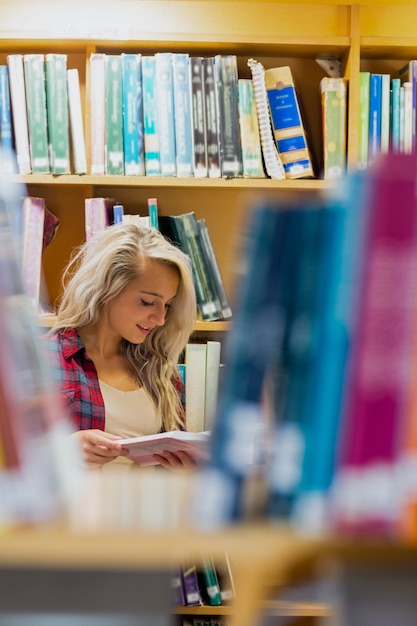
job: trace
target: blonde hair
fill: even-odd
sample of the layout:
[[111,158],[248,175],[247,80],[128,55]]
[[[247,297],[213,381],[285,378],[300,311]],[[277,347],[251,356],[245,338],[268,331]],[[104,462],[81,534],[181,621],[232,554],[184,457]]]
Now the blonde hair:
[[190,260],[179,248],[172,244],[156,229],[141,227],[131,224],[117,224],[109,227],[93,236],[75,251],[63,275],[63,291],[52,332],[62,329],[80,328],[98,321],[105,305],[117,296],[130,281],[139,277],[142,270],[141,258],[147,257],[177,269],[179,276],[179,284],[176,296],[167,311],[165,324],[154,329],[144,342],[138,345],[122,340],[121,353],[129,363],[137,380],[146,390],[155,403],[158,412],[162,417],[164,430],[171,430],[181,426],[181,406],[178,393],[173,384],[173,379],[179,375],[177,365],[181,354],[195,326],[196,316],[196,299]]

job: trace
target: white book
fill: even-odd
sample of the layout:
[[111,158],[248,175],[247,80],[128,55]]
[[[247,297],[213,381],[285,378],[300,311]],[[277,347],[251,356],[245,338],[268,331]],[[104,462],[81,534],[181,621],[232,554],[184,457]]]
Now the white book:
[[187,343],[185,351],[186,379],[185,390],[185,399],[186,427],[189,432],[200,432],[204,430],[205,396],[206,374],[206,343]]
[[15,144],[15,148],[19,174],[26,174],[31,173],[31,162],[29,141],[28,122],[26,104],[26,93],[24,73],[23,58],[23,54],[12,54],[7,56],[7,63],[9,72],[10,95],[13,120]]
[[219,377],[220,365],[221,345],[221,341],[207,341],[206,348],[206,374],[205,397],[204,428],[206,430],[211,430],[215,418],[217,406],[218,397]]
[[68,102],[70,125],[70,133],[72,150],[73,168],[75,174],[87,174],[87,163],[84,132],[80,88],[78,69],[67,69]]
[[158,465],[159,461],[154,455],[162,455],[167,451],[175,453],[183,451],[190,455],[197,462],[208,460],[209,454],[210,432],[192,432],[176,430],[157,434],[123,439],[118,441],[124,449],[129,450],[129,458],[141,465]]
[[90,106],[91,130],[91,175],[104,175],[105,171],[105,53],[92,53],[90,57]]

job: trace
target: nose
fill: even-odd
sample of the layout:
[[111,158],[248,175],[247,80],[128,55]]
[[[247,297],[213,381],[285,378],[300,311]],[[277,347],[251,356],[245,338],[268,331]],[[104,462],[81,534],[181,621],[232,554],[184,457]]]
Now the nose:
[[157,325],[160,326],[164,325],[166,316],[166,309],[164,305],[160,305],[162,306],[159,306],[152,312],[151,317],[152,321]]

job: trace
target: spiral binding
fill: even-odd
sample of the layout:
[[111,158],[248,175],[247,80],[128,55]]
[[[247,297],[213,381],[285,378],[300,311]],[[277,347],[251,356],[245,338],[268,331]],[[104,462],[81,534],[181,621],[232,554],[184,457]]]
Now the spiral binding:
[[256,108],[258,119],[261,142],[266,172],[269,177],[273,179],[282,179],[286,178],[284,168],[273,137],[265,85],[265,71],[263,65],[254,59],[248,59],[247,64],[251,71],[255,97]]

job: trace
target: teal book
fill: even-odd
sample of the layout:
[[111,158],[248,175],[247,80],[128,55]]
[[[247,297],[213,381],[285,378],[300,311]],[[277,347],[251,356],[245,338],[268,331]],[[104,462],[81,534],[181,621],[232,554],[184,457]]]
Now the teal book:
[[17,172],[17,165],[15,156],[13,136],[13,128],[11,106],[9,80],[9,73],[7,65],[0,65],[0,134],[1,156],[1,167],[5,173],[13,173]]
[[154,176],[161,175],[160,152],[159,126],[157,112],[156,70],[156,63],[154,54],[149,56],[142,56],[142,88],[143,96],[144,144],[145,172],[147,176]]
[[141,63],[141,55],[138,53],[122,53],[122,88],[123,110],[123,140],[124,162],[124,173],[127,175],[136,175],[140,176],[145,175],[143,135],[143,113],[142,90]]
[[401,137],[400,128],[401,113],[400,110],[400,96],[401,80],[398,78],[392,78],[391,83],[391,147],[393,152],[398,153],[400,150],[400,135]]
[[159,135],[159,142],[161,173],[162,176],[177,176],[176,157],[175,128],[174,99],[172,53],[168,52],[159,52],[155,54],[155,73],[157,97],[157,112]]
[[157,198],[148,198],[147,202],[148,208],[148,212],[150,224],[153,228],[157,229],[159,228],[158,215],[158,205]]
[[176,161],[177,177],[189,177],[193,176],[194,167],[193,162],[194,158],[193,145],[193,130],[191,90],[190,59],[188,53],[173,53],[172,57],[173,73],[174,113],[175,137]]
[[209,556],[207,556],[202,559],[201,573],[203,578],[204,588],[207,596],[208,604],[211,606],[218,606],[222,604],[222,600],[221,596],[219,583],[213,559]]
[[232,312],[227,295],[220,270],[208,227],[205,219],[201,218],[197,220],[200,235],[201,243],[206,260],[206,264],[211,277],[211,279],[220,302],[222,315],[223,319],[230,319],[232,316]]
[[69,119],[67,77],[67,54],[49,53],[45,55],[46,90],[47,108],[49,151],[51,171],[54,174],[66,174],[70,173],[70,152]]
[[109,54],[105,58],[105,158],[106,173],[112,175],[124,175],[124,155],[123,132],[123,105],[122,82],[122,59],[121,55]]
[[31,159],[29,141],[28,118],[28,113],[26,103],[26,94],[23,55],[19,54],[9,54],[7,60],[12,116],[12,120],[14,135],[14,144],[16,155],[18,174],[27,174],[31,172]]
[[50,173],[48,130],[45,78],[45,63],[43,54],[38,53],[34,54],[27,54],[23,57],[26,94],[26,101],[32,173],[37,174]]

